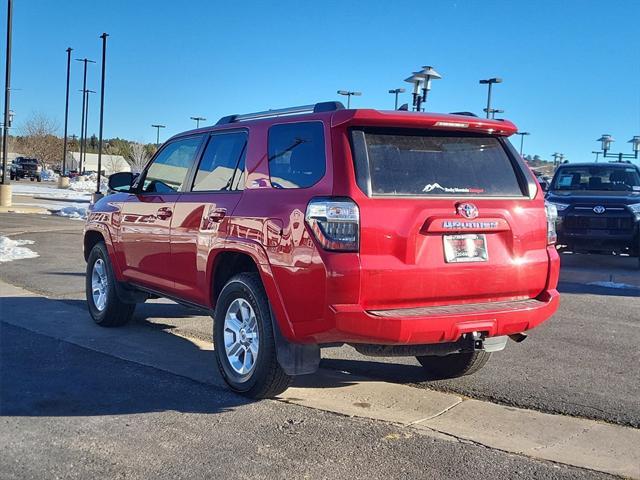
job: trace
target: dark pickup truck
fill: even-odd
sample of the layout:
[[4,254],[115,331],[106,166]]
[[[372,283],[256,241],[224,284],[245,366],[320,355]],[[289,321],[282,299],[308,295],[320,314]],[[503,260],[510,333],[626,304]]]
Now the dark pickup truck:
[[28,178],[32,181],[36,180],[41,183],[41,167],[36,159],[24,157],[17,157],[12,163],[10,169],[10,180],[18,180],[22,178]]

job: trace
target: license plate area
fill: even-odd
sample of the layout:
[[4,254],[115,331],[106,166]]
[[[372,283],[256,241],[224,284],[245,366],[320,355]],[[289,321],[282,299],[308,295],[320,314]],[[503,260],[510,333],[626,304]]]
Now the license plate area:
[[488,258],[488,254],[486,244],[486,236],[483,234],[462,234],[458,235],[443,235],[443,242],[445,258],[446,263],[482,262],[486,262]]

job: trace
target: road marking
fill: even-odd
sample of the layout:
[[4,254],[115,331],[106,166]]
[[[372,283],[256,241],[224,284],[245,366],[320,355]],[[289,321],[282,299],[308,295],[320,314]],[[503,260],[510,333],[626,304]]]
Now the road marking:
[[[281,395],[281,401],[340,414],[384,421],[400,425],[408,431],[452,437],[508,452],[626,477],[640,478],[640,430],[591,420],[504,406],[435,391],[382,382],[340,372],[321,370],[318,374],[298,378],[294,386]],[[162,370],[207,384],[225,388],[216,368],[211,343],[178,336],[174,334],[134,324],[118,329],[104,329],[94,325],[85,309],[62,301],[49,299],[0,281],[0,308],[4,322],[122,359]]]

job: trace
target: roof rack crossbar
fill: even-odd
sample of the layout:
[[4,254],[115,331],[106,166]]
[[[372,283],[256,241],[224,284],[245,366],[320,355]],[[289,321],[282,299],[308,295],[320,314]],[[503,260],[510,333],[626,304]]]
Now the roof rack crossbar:
[[275,109],[244,114],[224,116],[216,123],[219,125],[251,120],[284,116],[315,112],[315,113],[339,110],[345,108],[341,102],[321,102],[315,104],[296,106],[279,109]]

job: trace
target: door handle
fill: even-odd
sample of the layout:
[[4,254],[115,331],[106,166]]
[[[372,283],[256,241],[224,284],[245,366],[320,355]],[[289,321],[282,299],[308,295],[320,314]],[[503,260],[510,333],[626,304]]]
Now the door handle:
[[156,217],[161,220],[165,220],[171,218],[172,214],[172,213],[171,209],[167,207],[164,207],[157,210]]
[[208,220],[212,222],[219,222],[225,217],[226,213],[226,209],[218,208],[220,209],[215,209],[210,212],[208,216]]

